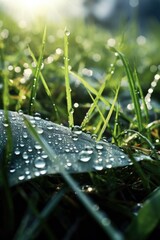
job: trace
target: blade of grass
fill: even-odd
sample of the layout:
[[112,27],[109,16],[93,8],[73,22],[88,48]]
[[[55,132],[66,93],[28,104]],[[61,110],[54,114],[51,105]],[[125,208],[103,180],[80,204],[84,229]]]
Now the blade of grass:
[[158,153],[156,151],[155,146],[151,143],[149,139],[140,133],[134,130],[128,130],[124,132],[130,132],[134,133],[139,136],[148,144],[151,149],[153,153],[155,158],[158,160],[159,158]]
[[116,108],[116,113],[114,127],[112,141],[112,143],[115,143],[116,142],[119,146],[120,142],[117,138],[117,137],[120,133],[120,128],[118,122],[120,108],[119,104]]
[[[60,118],[56,105],[53,101],[52,99],[52,95],[50,90],[43,75],[41,71],[40,70],[39,76],[41,80],[45,90],[48,96],[49,97],[55,112],[57,119],[58,120],[60,120]],[[37,65],[38,63],[34,54],[30,47],[28,47],[30,53],[30,57],[31,56],[33,60],[36,64]]]
[[[90,198],[89,198],[82,192],[77,183],[68,173],[64,168],[64,166],[61,166],[60,169],[60,173],[64,179],[75,193],[77,194],[77,196],[82,203],[88,211],[97,222],[102,228],[106,234],[110,237],[111,240],[121,240],[123,239],[123,235],[113,227],[109,218],[103,213],[98,209],[97,210],[97,205],[96,205],[92,202]],[[39,135],[26,117],[24,117],[24,121],[30,133],[33,137],[41,146],[51,160],[55,161],[60,161],[60,159],[59,158],[55,159],[55,153],[54,151],[45,140],[41,135]]]
[[118,51],[114,48],[110,48],[116,53],[117,53],[123,64],[125,69],[128,80],[130,92],[133,104],[134,104],[134,107],[137,120],[138,129],[141,133],[143,129],[143,121],[142,114],[139,101],[139,92],[136,85],[136,78],[134,78],[130,65],[128,61],[123,54]]
[[149,115],[147,106],[143,93],[142,88],[140,84],[139,78],[135,67],[134,72],[134,77],[135,77],[138,89],[138,91],[139,91],[143,106],[146,120],[146,124],[150,123],[149,122]]
[[[32,203],[32,202],[24,192],[23,191],[23,196],[28,203],[30,207],[36,216],[36,217],[32,224],[28,228],[28,214],[25,219],[24,217],[24,222],[22,222],[16,234],[15,235],[14,240],[21,240],[21,239],[25,240],[29,240],[33,238],[34,235],[34,239],[38,233],[39,232],[41,231],[41,227],[45,228],[47,232],[47,227],[45,221],[45,220],[49,215],[55,208],[59,203],[63,197],[66,191],[66,188],[63,188],[53,195],[47,204],[44,208],[40,213],[35,208]],[[35,212],[36,210],[36,214]]]
[[68,65],[69,61],[68,50],[68,37],[70,34],[70,32],[66,29],[65,28],[64,39],[64,63],[65,79],[66,95],[67,106],[68,116],[68,120],[69,126],[71,129],[74,125],[73,110],[72,103],[71,92],[69,76],[69,71],[68,67],[69,67]]
[[[112,74],[110,74],[106,76],[105,79],[98,92],[95,99],[93,99],[94,98],[90,95],[91,96],[93,103],[86,114],[85,118],[84,119],[81,124],[81,125],[83,129],[89,120],[92,113],[97,106],[98,108],[98,102],[101,97],[104,90],[106,86],[106,82],[111,78]],[[100,112],[101,117],[104,119],[103,114]]]
[[[77,74],[75,72],[69,71],[70,74],[76,78],[83,84],[85,88],[95,95],[97,96],[98,94],[97,90],[90,85],[90,84]],[[100,96],[100,100],[107,106],[111,106],[111,105],[104,97]]]
[[98,101],[99,99],[97,96],[96,99],[94,99],[91,93],[87,90],[89,95],[90,95],[91,98],[93,102],[93,105],[92,103],[87,113],[86,114],[86,115],[81,124],[82,129],[84,129],[86,125],[89,121],[91,118],[91,116],[95,108],[97,108],[102,120],[103,120],[104,123],[105,121],[105,119],[102,112],[101,111],[98,105]]
[[37,63],[35,72],[32,86],[31,93],[29,108],[29,114],[32,114],[34,109],[34,107],[37,91],[38,86],[39,78],[40,73],[42,64],[44,51],[46,38],[46,26],[43,33],[42,42],[42,43],[40,55]]
[[148,237],[159,223],[160,219],[160,188],[158,187],[157,189],[153,191],[149,198],[144,202],[142,207],[139,211],[137,216],[134,217],[126,232],[126,239],[134,240],[138,239],[145,240],[143,239],[148,239]]
[[108,114],[104,124],[98,136],[97,141],[99,141],[101,139],[104,132],[108,124],[112,114],[114,110],[115,104],[117,100],[120,87],[121,86],[119,86],[116,91],[116,93],[111,107]]

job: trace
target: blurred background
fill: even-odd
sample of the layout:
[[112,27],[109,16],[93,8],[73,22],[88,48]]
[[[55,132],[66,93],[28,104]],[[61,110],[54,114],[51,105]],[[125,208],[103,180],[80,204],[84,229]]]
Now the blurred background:
[[87,22],[95,23],[109,29],[116,29],[122,27],[122,25],[128,23],[133,20],[136,20],[139,26],[139,30],[144,33],[150,28],[153,21],[160,21],[160,0],[53,0],[15,0],[17,1],[9,0],[0,0],[0,10],[6,12],[13,17],[22,24],[28,24],[35,20],[39,17],[44,18],[49,21],[57,22],[61,22],[66,21],[67,18],[76,18],[83,19]]
[[[29,103],[30,91],[30,87],[34,76],[35,64],[28,49],[29,45],[37,60],[42,47],[42,36],[45,24],[47,25],[47,32],[44,56],[43,71],[44,76],[51,90],[51,93],[61,113],[63,119],[67,118],[66,113],[64,110],[66,106],[64,76],[63,70],[64,64],[64,30],[66,26],[71,33],[69,37],[69,67],[96,89],[98,89],[106,75],[114,66],[115,68],[112,81],[108,81],[108,84],[104,94],[109,98],[113,96],[113,88],[114,90],[119,82],[121,86],[120,98],[124,109],[132,111],[133,109],[130,104],[130,97],[127,84],[127,78],[123,68],[123,65],[119,58],[115,63],[115,56],[109,47],[114,47],[123,53],[127,58],[131,64],[136,66],[137,71],[145,96],[147,100],[149,109],[155,109],[159,113],[160,65],[160,59],[159,55],[160,43],[160,0],[15,0],[0,0],[0,69],[8,69],[7,76],[10,81],[10,92],[11,96],[10,109],[27,109]],[[78,103],[80,107],[74,109],[74,114],[77,114],[77,123],[80,124],[89,105],[87,104],[92,102],[86,90],[76,77],[70,76],[72,91],[73,102]],[[49,103],[42,85],[40,85],[37,96],[36,109],[48,117],[51,111],[52,107]],[[2,94],[3,82],[0,74],[0,94]],[[0,108],[4,107],[0,98]]]

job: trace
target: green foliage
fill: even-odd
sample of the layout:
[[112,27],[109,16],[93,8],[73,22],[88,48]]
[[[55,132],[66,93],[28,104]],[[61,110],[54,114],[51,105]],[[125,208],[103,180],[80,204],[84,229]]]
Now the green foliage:
[[[96,235],[101,239],[106,239],[106,232],[110,239],[138,239],[152,239],[158,230],[159,215],[154,213],[160,212],[158,206],[159,198],[160,172],[159,153],[160,145],[159,94],[160,88],[159,81],[160,77],[159,56],[155,54],[160,47],[158,26],[144,36],[139,34],[134,25],[130,25],[123,36],[120,32],[115,33],[80,22],[68,22],[67,26],[71,33],[68,39],[68,32],[64,33],[64,26],[47,23],[47,31],[41,28],[42,24],[33,23],[31,27],[22,28],[9,17],[2,13],[3,23],[0,28],[0,93],[2,97],[0,101],[0,108],[5,110],[7,120],[7,109],[15,111],[21,109],[26,113],[40,112],[42,116],[60,124],[69,125],[71,128],[75,124],[92,133],[96,133],[95,139],[103,137],[110,139],[117,145],[122,147],[129,156],[133,164],[126,167],[86,173],[70,175],[65,172],[60,176],[42,176],[16,186],[9,188],[5,173],[0,175],[0,210],[3,216],[0,231],[2,239],[26,239],[43,237],[49,239],[92,238]],[[54,155],[53,149],[48,146],[44,139],[40,139],[35,130],[26,122],[28,129],[52,159]],[[1,168],[6,171],[5,159],[6,155],[0,154]],[[12,144],[8,141],[9,150],[7,154],[9,157]],[[7,138],[10,139],[10,132],[8,132]],[[119,55],[114,54],[111,48]],[[143,205],[140,209],[135,207]],[[5,35],[7,30],[10,35]],[[19,210],[22,204],[22,211]],[[43,41],[41,36],[43,32]],[[60,233],[57,229],[61,229]]]

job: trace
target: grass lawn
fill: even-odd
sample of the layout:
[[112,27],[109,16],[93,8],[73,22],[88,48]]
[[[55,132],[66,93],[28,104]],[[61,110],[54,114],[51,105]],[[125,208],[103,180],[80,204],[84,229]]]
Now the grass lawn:
[[[4,13],[1,13],[0,30],[0,107],[0,126],[1,133],[0,138],[0,239],[24,240],[37,239],[110,239],[114,240],[123,239],[159,239],[160,233],[160,134],[160,106],[159,102],[160,82],[160,62],[158,50],[160,46],[159,24],[154,22],[151,27],[152,31],[148,31],[145,36],[141,35],[135,22],[127,28],[111,32],[94,25],[88,25],[80,21],[68,22],[67,28],[49,23],[45,27],[42,19],[24,28]],[[46,162],[38,161],[42,155],[51,164],[47,171],[43,171]],[[75,143],[76,150],[72,152],[67,147],[71,142]],[[21,146],[21,152],[18,153],[17,139],[23,139]],[[8,110],[19,114],[11,115]],[[33,126],[38,123],[42,128]],[[26,118],[26,114],[34,117]],[[54,127],[48,120],[55,123]],[[38,170],[34,171],[37,163]],[[34,139],[37,145],[34,147]],[[13,174],[16,168],[17,174]]]

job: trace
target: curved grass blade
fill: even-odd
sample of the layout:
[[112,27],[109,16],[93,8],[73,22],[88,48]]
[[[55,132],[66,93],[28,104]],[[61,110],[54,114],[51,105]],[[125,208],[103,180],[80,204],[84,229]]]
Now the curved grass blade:
[[83,120],[81,124],[82,129],[84,129],[86,125],[89,121],[91,118],[91,116],[95,108],[97,108],[98,111],[103,122],[105,122],[105,119],[102,112],[101,111],[98,105],[99,97],[97,97],[94,99],[91,93],[88,91],[88,93],[90,96],[93,102],[93,105],[92,103],[87,113],[86,114],[86,115]]
[[69,76],[69,71],[68,67],[69,68],[68,64],[69,60],[68,51],[68,37],[70,34],[70,32],[66,29],[65,28],[64,41],[64,63],[65,79],[66,95],[67,104],[68,116],[68,120],[69,126],[71,129],[74,125],[73,110],[72,103],[71,92]]
[[[49,97],[55,112],[57,119],[60,120],[59,114],[56,106],[52,99],[52,95],[50,90],[43,75],[41,71],[40,70],[39,76],[41,80],[45,90],[48,96]],[[38,63],[33,52],[30,48],[31,47],[28,47],[30,54],[33,60],[36,64],[37,66],[38,64]]]
[[149,122],[149,115],[147,106],[143,93],[142,88],[140,84],[139,78],[135,67],[134,72],[134,77],[135,77],[138,88],[142,102],[144,110],[146,120],[146,124],[150,123]]
[[44,49],[45,45],[46,33],[46,27],[45,27],[42,40],[42,43],[40,55],[38,60],[35,72],[32,86],[31,93],[29,108],[29,114],[33,113],[35,100],[36,98],[38,84],[39,78],[40,73],[43,59]]
[[[97,96],[98,94],[97,90],[93,87],[86,81],[81,77],[79,75],[72,71],[69,71],[70,74],[81,82],[85,88],[95,95]],[[111,104],[102,96],[100,96],[100,100],[107,106],[111,106]]]
[[101,139],[104,132],[108,124],[114,109],[116,101],[117,101],[119,91],[120,87],[121,86],[119,86],[116,91],[116,93],[111,107],[108,114],[104,124],[98,136],[97,140],[99,141]]
[[132,101],[134,105],[135,112],[137,120],[138,129],[141,133],[143,129],[143,121],[142,114],[140,106],[139,97],[139,93],[138,95],[139,90],[137,86],[137,81],[136,83],[137,78],[136,77],[135,79],[133,74],[129,63],[125,56],[120,52],[115,49],[116,48],[111,48],[114,52],[118,54],[118,55],[122,61],[125,69],[128,80]]
[[[81,126],[83,127],[81,128],[84,128],[86,124],[89,120],[92,113],[97,106],[98,109],[98,101],[99,101],[106,86],[107,81],[111,80],[113,69],[113,65],[112,68],[108,71],[111,73],[107,74],[107,75],[104,80],[104,81],[99,90],[97,94],[95,99],[92,99],[93,101],[93,103],[86,114],[86,115],[83,121],[82,122]],[[103,119],[104,119],[103,115],[99,109],[97,110],[99,111],[102,118]],[[92,98],[92,94],[91,97]],[[105,120],[104,121],[105,123]]]
[[155,159],[159,160],[159,156],[156,151],[155,146],[151,143],[149,139],[140,133],[134,130],[128,130],[125,132],[131,132],[135,134],[136,135],[137,135],[143,139],[148,145],[151,149],[155,158]]
[[148,237],[159,223],[160,219],[160,188],[157,188],[156,190],[152,192],[152,193],[148,199],[143,203],[142,207],[139,211],[137,215],[137,216],[134,217],[126,232],[126,239],[134,240],[138,239],[145,240],[143,239],[148,239]]

